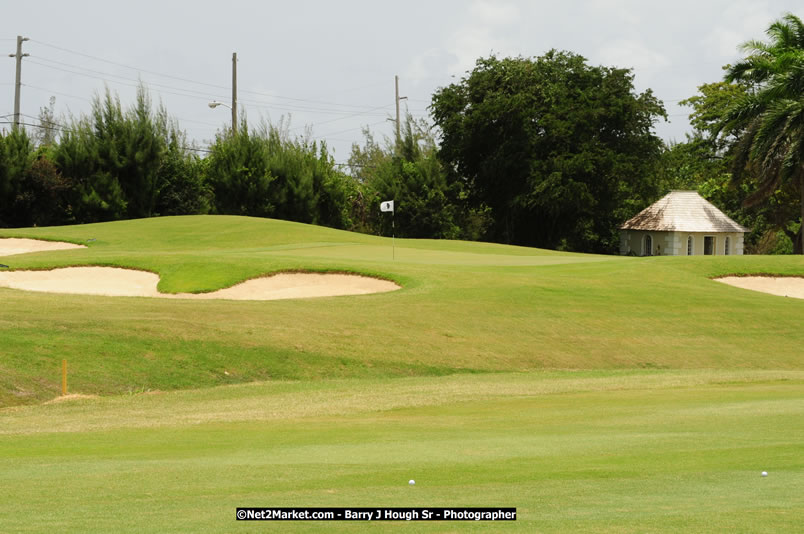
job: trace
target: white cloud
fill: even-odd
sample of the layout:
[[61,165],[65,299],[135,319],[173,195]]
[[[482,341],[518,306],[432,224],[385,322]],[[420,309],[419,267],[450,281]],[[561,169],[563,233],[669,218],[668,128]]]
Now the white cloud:
[[583,10],[587,10],[600,20],[610,21],[608,23],[615,23],[621,26],[636,26],[643,23],[639,13],[644,11],[644,3],[638,0],[590,0]]
[[508,36],[510,30],[521,23],[520,9],[512,3],[486,0],[475,0],[468,8],[463,23],[448,35],[441,47],[429,49],[416,55],[411,61],[406,71],[409,77],[416,79],[442,77],[448,74],[461,74],[473,68],[477,59],[495,53],[501,55],[518,55]]
[[405,72],[405,78],[415,82],[427,79],[440,78],[446,75],[449,71],[450,67],[458,62],[458,58],[454,55],[441,48],[431,48],[415,56],[410,62]]
[[470,7],[469,12],[474,20],[483,23],[494,26],[504,26],[513,24],[519,21],[520,12],[518,7],[512,4],[502,2],[485,0],[476,0]]
[[702,43],[708,56],[720,58],[733,58],[740,55],[739,46],[747,40],[764,40],[764,33],[771,21],[779,17],[781,13],[777,13],[772,10],[763,2],[749,1],[740,1],[731,4],[724,9],[707,35],[703,38]]
[[469,18],[467,22],[451,35],[445,48],[457,59],[451,69],[463,72],[472,68],[478,58],[488,56],[493,52],[503,55],[514,53],[506,31],[519,22],[519,9],[515,5],[501,2],[493,2],[485,0],[476,0],[469,9]]
[[472,69],[477,58],[488,56],[493,52],[505,56],[509,45],[504,39],[495,38],[488,29],[481,27],[465,27],[454,34],[447,45],[450,52],[457,60],[450,68],[462,72]]
[[667,66],[670,62],[666,56],[652,49],[644,43],[634,40],[621,39],[613,42],[605,46],[600,50],[599,55],[602,65],[614,65],[625,68],[632,68],[637,71],[650,70],[658,69]]

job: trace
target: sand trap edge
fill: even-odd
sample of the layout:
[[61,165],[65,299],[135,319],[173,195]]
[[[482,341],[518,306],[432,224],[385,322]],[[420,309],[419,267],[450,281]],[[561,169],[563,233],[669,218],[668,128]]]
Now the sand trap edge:
[[26,238],[0,237],[0,257],[10,256],[38,252],[43,252],[65,250],[82,249],[89,248],[85,245],[61,241]]
[[734,274],[715,277],[712,280],[742,289],[759,292],[784,297],[804,299],[804,276],[796,275],[789,275],[769,274],[763,273],[750,275],[738,274]]
[[172,299],[213,300],[273,300],[371,294],[398,290],[402,287],[392,281],[350,272],[283,271],[265,274],[216,291],[200,293],[162,293],[156,290],[160,277],[155,273],[143,270],[108,266],[69,266],[51,269],[0,271],[0,287],[22,290],[53,293],[104,296],[150,297]]

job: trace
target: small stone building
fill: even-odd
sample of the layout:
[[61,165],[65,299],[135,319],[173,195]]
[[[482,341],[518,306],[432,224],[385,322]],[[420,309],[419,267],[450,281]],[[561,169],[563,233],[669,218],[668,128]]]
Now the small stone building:
[[624,223],[620,228],[620,254],[625,255],[634,254],[639,256],[662,255],[743,255],[744,233],[751,231],[731,219],[695,191],[673,191]]

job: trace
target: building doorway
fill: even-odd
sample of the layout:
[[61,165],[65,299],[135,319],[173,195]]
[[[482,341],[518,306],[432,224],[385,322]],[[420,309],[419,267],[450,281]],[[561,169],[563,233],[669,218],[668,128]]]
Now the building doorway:
[[704,255],[714,255],[715,251],[715,236],[704,236]]

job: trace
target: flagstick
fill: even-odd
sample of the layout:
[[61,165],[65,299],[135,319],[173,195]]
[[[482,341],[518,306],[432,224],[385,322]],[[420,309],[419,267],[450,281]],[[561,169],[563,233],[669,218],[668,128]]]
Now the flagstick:
[[394,211],[392,211],[392,259],[395,260],[395,236],[394,217]]

